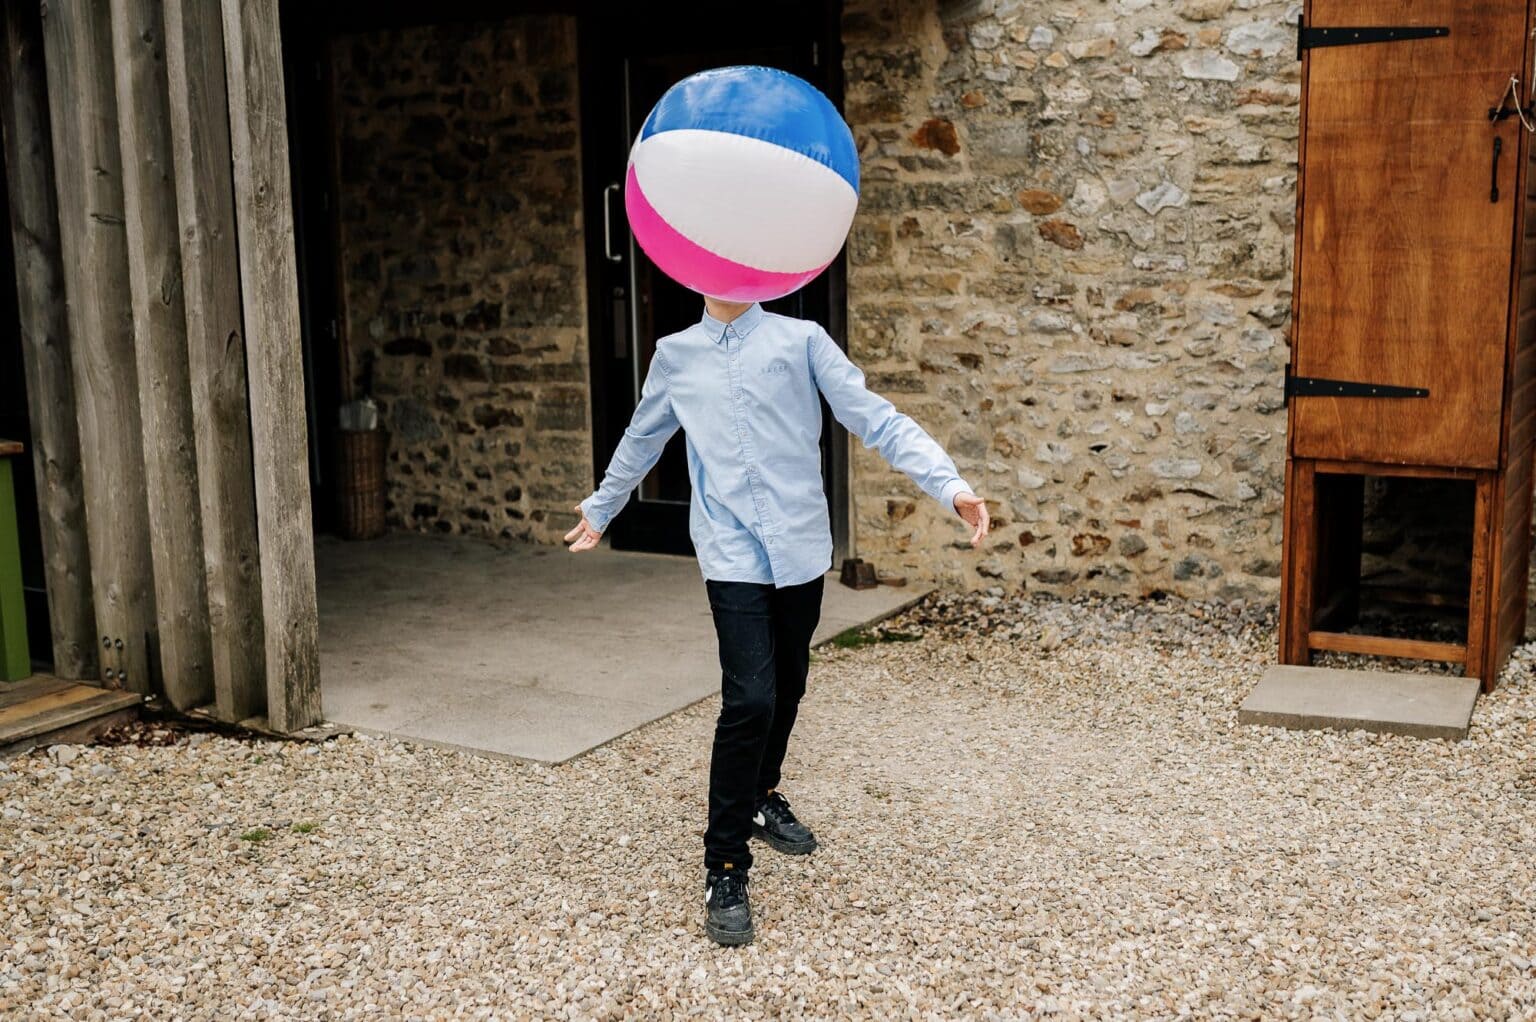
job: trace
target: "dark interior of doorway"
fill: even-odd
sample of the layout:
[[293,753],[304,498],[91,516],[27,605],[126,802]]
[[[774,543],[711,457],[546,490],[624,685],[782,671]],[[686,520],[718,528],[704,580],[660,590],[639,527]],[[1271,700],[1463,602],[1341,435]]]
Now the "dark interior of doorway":
[[[337,412],[350,387],[343,374],[338,337],[341,327],[333,102],[328,86],[330,40],[347,33],[459,21],[484,21],[529,14],[568,14],[577,17],[581,67],[584,224],[586,229],[594,475],[600,477],[633,408],[634,359],[654,351],[654,339],[698,318],[698,299],[655,274],[644,261],[639,290],[618,279],[605,250],[601,208],[604,184],[627,159],[629,111],[621,98],[627,59],[642,71],[644,89],[660,93],[669,74],[679,77],[691,68],[749,61],[778,64],[809,78],[841,106],[840,0],[793,0],[767,8],[686,2],[658,5],[448,0],[429,5],[399,0],[341,0],[328,4],[280,0],[284,45],[310,438],[310,471],[316,532],[335,531]],[[635,503],[615,525],[612,538],[617,547],[690,554],[685,508],[678,503],[681,436]],[[845,343],[846,269],[840,258],[817,282],[771,307],[776,311],[820,321],[839,344]],[[827,481],[836,550],[848,549],[846,435],[824,409],[823,474]],[[630,345],[622,357],[616,353],[614,288],[621,285],[654,298],[645,318],[645,347]],[[650,102],[637,92],[630,106]],[[646,491],[662,498],[647,507]]]
[[1316,491],[1320,571],[1314,581],[1316,589],[1314,627],[1321,631],[1460,644],[1467,643],[1469,595],[1472,583],[1475,488],[1473,480],[1357,475],[1319,474]]
[[[34,669],[52,668],[52,649],[42,551],[41,530],[34,473],[20,326],[9,205],[0,200],[0,439],[20,441],[28,446],[25,454],[12,459],[28,639]],[[4,168],[0,166],[0,195],[5,188]]]
[[288,110],[290,161],[307,406],[311,500],[314,530],[318,533],[334,532],[340,495],[337,487],[339,410],[349,384],[343,377],[339,335],[339,289],[332,109],[328,40],[331,29],[329,14],[324,5],[280,0],[280,27],[283,44],[285,97]]

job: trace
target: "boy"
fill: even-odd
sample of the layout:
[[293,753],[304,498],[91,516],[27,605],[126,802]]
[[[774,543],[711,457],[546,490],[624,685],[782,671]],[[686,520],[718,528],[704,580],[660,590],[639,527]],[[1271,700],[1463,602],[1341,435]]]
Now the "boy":
[[707,299],[701,323],[659,340],[638,405],[597,491],[576,507],[582,521],[565,537],[574,553],[591,549],[661,455],[668,440],[680,426],[685,432],[691,484],[690,531],[709,596],[722,666],[722,706],[714,736],[705,845],[707,934],[721,945],[745,944],[754,937],[746,885],[752,859],[747,840],[754,834],[782,853],[807,854],[817,846],[813,833],[798,821],[776,787],[808,673],[810,639],[819,620],[824,576],[831,566],[832,547],[827,504],[821,483],[821,396],[842,424],[971,526],[973,548],[986,537],[990,523],[984,501],[960,478],[952,460],[927,433],[866,387],[863,375],[816,323],[765,313],[760,306]]

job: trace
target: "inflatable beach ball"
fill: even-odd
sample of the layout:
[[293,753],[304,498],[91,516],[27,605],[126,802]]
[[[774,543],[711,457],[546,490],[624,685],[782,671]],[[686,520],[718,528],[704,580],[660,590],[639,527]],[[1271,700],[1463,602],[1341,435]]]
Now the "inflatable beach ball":
[[634,237],[662,272],[692,291],[727,301],[765,301],[789,294],[815,277],[836,257],[850,230],[858,199],[858,159],[851,132],[832,103],[811,84],[787,72],[752,65],[714,69],[688,77],[667,91],[646,119],[631,152],[625,187],[626,208]]

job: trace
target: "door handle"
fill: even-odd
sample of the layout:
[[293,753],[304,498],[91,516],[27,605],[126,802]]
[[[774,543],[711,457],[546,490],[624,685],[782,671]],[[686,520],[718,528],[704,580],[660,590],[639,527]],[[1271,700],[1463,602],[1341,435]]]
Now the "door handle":
[[611,199],[612,194],[620,189],[620,184],[612,183],[604,188],[602,198],[604,241],[604,252],[607,259],[612,262],[617,263],[622,262],[623,256],[613,250],[612,232]]
[[1495,136],[1493,140],[1491,202],[1497,204],[1500,198],[1499,183],[1499,162],[1502,151],[1503,143],[1501,137]]

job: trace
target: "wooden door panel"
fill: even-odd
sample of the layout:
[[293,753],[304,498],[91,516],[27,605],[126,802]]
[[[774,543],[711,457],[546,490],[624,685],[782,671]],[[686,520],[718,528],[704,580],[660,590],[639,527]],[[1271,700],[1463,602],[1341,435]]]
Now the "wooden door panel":
[[[1498,0],[1483,4],[1389,0],[1313,0],[1307,23],[1319,26],[1447,25],[1449,38],[1318,48],[1309,50],[1301,228],[1299,236],[1294,371],[1299,376],[1429,388],[1427,399],[1298,398],[1292,451],[1302,457],[1485,468],[1497,466],[1518,162],[1526,142],[1516,120],[1490,123],[1488,115],[1524,59],[1525,0]],[[1501,139],[1499,202],[1492,202],[1494,137]]]
[[[1524,77],[1522,65],[1527,0],[1310,0],[1306,23],[1312,26],[1450,26],[1451,34],[1441,38],[1310,49],[1309,85],[1314,88],[1342,82],[1376,82],[1415,89],[1427,103],[1439,103],[1444,109],[1461,113],[1457,98],[1440,84],[1444,79],[1467,78],[1489,72],[1503,75],[1502,85],[1512,73]],[[1361,98],[1362,104],[1378,100],[1384,104],[1376,113],[1402,117],[1396,98],[1386,93]],[[1482,110],[1465,111],[1469,119],[1485,115],[1489,99]]]
[[[702,299],[663,276],[633,242],[624,217],[621,186],[630,147],[642,120],[667,88],[687,75],[707,68],[737,64],[759,64],[782,68],[827,88],[831,83],[827,62],[821,59],[836,23],[820,0],[795,0],[769,6],[727,5],[713,20],[655,18],[646,5],[629,5],[622,14],[595,14],[582,20],[583,83],[582,138],[586,221],[588,225],[587,278],[593,385],[595,472],[600,479],[634,410],[659,338],[697,322],[703,310]],[[639,487],[635,498],[607,533],[615,549],[692,554],[688,523],[690,486],[681,432]],[[765,305],[770,311],[829,323],[834,290],[825,274],[792,295]],[[829,428],[823,440],[824,455],[847,438]]]

